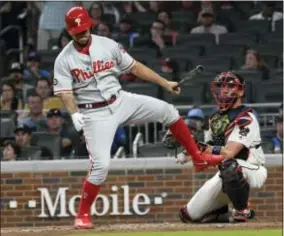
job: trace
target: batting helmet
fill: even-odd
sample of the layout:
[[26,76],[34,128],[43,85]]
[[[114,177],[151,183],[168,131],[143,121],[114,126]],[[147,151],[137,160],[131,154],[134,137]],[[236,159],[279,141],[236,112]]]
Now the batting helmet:
[[90,29],[93,23],[92,20],[89,15],[87,10],[82,7],[73,7],[66,13],[65,18],[66,27],[69,34],[73,35],[87,30]]

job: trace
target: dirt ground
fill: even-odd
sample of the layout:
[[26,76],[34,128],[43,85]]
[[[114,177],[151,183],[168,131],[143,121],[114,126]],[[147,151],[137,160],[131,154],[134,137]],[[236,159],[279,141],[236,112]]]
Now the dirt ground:
[[151,224],[125,224],[103,225],[97,225],[94,229],[81,231],[75,230],[70,226],[53,226],[47,227],[25,228],[5,228],[1,229],[1,235],[4,236],[58,236],[71,235],[77,233],[83,234],[84,233],[91,233],[114,232],[132,232],[155,231],[172,231],[195,230],[232,230],[236,229],[240,230],[253,229],[265,229],[282,228],[282,222],[250,222],[248,223],[235,224],[230,223],[222,224],[191,224],[173,223]]

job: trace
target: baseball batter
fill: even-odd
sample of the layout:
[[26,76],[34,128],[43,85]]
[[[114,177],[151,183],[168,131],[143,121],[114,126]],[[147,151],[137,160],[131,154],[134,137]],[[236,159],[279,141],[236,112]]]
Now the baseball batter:
[[[261,145],[260,128],[256,117],[251,108],[244,106],[242,101],[244,96],[245,82],[241,76],[233,72],[224,72],[217,76],[213,81],[211,85],[211,90],[217,103],[218,109],[210,118],[210,126],[211,139],[207,144],[199,143],[200,149],[207,153],[219,154],[223,155],[224,159],[218,166],[219,170],[214,177],[207,181],[192,198],[180,211],[180,217],[183,222],[204,222],[229,219],[228,204],[231,202],[233,206],[232,217],[235,222],[244,222],[253,217],[253,213],[248,204],[249,192],[250,188],[261,188],[265,182],[267,177],[267,171],[264,166],[265,158]],[[184,151],[178,157],[177,161],[181,163],[185,163],[190,160],[190,155],[185,155]]]
[[175,82],[168,81],[161,77],[153,71],[132,58],[120,45],[111,39],[90,34],[92,23],[87,11],[81,7],[74,7],[67,12],[65,18],[67,30],[73,39],[62,51],[56,59],[54,67],[54,93],[59,96],[70,115],[77,131],[83,130],[91,162],[91,168],[83,187],[79,210],[75,222],[75,228],[84,229],[93,227],[91,222],[90,209],[100,190],[100,186],[105,180],[109,169],[111,145],[118,126],[133,123],[142,123],[158,121],[168,126],[175,138],[192,157],[195,167],[199,169],[209,165],[214,165],[222,159],[222,155],[201,154],[186,125],[179,115],[177,110],[171,105],[155,98],[126,92],[122,90],[117,78],[120,74],[130,72],[140,78],[160,85],[173,94],[180,94],[180,89]]

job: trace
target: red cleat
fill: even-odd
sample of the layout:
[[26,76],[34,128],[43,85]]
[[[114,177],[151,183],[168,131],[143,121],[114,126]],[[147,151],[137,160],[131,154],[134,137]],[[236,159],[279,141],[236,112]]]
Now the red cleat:
[[93,224],[92,224],[90,215],[86,215],[82,216],[77,216],[74,223],[74,228],[77,229],[91,229],[93,228]]

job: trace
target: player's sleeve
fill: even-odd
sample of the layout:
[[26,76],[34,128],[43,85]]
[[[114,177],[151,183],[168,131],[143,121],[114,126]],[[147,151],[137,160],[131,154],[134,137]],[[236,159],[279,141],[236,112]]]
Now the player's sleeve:
[[243,117],[239,119],[238,124],[236,124],[232,132],[228,137],[228,141],[233,141],[239,143],[240,143],[246,147],[249,148],[253,145],[260,131],[258,122],[255,116],[251,114],[250,115]]
[[114,41],[113,41],[114,43],[112,52],[117,63],[117,64],[122,72],[128,72],[132,67],[135,63],[135,62],[134,58],[127,53],[122,45]]
[[72,76],[68,66],[67,65],[64,61],[57,58],[54,65],[54,75],[53,86],[54,94],[67,93],[72,91]]

